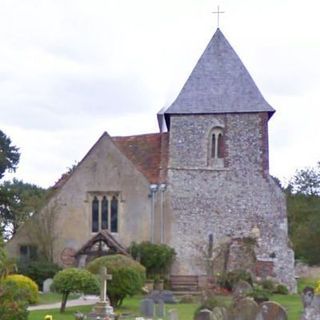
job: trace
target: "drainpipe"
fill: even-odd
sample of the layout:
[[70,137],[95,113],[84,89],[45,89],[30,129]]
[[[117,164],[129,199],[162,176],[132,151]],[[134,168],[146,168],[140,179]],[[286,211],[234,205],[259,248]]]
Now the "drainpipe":
[[163,183],[159,185],[159,190],[161,191],[160,196],[161,196],[160,211],[161,209],[160,216],[160,243],[164,243],[164,192],[166,189],[166,184]]
[[151,199],[151,243],[154,243],[154,220],[155,210],[155,195],[158,189],[158,185],[156,184],[152,184],[150,185]]

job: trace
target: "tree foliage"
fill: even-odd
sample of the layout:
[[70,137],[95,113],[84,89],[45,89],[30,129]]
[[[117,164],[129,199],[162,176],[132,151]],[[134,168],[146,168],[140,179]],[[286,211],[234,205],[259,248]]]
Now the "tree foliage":
[[312,265],[320,263],[320,246],[316,245],[320,242],[320,163],[318,163],[316,167],[303,169],[298,171],[291,180],[286,190],[287,196],[287,204],[289,228],[289,233],[295,252],[296,258],[304,261]]
[[2,194],[2,199],[0,209],[0,214],[5,231],[4,235],[6,238],[10,238],[16,233],[17,229],[41,207],[44,201],[46,194],[46,190],[35,185],[15,179],[11,181],[5,181],[0,187],[0,198]]
[[87,269],[91,272],[95,274],[99,274],[101,267],[107,267],[108,273],[112,274],[112,280],[108,282],[107,289],[107,293],[113,307],[117,307],[121,305],[123,300],[127,296],[131,296],[139,292],[144,284],[145,280],[145,268],[141,264],[126,256],[122,255],[112,255],[100,257],[94,260],[88,264]]
[[15,171],[19,162],[20,154],[17,147],[12,145],[11,139],[5,135],[3,131],[0,130],[0,179],[2,179],[6,171]]
[[56,291],[62,294],[62,299],[60,311],[61,313],[65,311],[65,309],[68,297],[71,292],[90,293],[99,293],[99,283],[97,279],[93,274],[88,271],[84,269],[73,268],[69,268],[61,271],[57,273],[53,279],[53,286]]

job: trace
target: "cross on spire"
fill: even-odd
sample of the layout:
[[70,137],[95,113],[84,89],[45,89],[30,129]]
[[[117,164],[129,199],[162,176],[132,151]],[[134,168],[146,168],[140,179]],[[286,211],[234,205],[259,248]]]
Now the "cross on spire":
[[217,27],[219,28],[220,13],[221,14],[226,13],[224,11],[220,11],[219,6],[218,4],[217,9],[217,11],[211,13],[216,14],[217,14]]

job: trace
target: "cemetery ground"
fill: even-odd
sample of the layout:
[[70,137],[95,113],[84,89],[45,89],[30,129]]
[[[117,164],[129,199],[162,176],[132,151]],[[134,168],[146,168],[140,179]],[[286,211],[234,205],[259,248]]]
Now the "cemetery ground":
[[[43,320],[45,315],[52,315],[54,320],[74,320],[74,313],[78,311],[85,313],[92,311],[92,306],[78,306],[76,307],[67,307],[65,314],[60,314],[58,309],[50,310],[45,310],[31,311],[28,320]],[[297,293],[296,295],[273,295],[270,300],[280,303],[288,312],[288,320],[299,320],[303,309],[300,297]],[[166,304],[166,310],[176,309],[179,315],[179,319],[184,320],[193,320],[193,316],[196,309],[200,304],[196,302],[188,304],[183,303],[173,304]],[[114,311],[117,313],[127,313],[139,315],[139,305],[143,296],[138,295],[133,297],[125,299],[122,306]],[[60,298],[59,295],[50,293],[48,296],[50,298],[42,297],[41,303],[49,303],[46,301],[54,302],[58,302]],[[231,296],[219,296],[218,298],[227,305],[231,303]]]

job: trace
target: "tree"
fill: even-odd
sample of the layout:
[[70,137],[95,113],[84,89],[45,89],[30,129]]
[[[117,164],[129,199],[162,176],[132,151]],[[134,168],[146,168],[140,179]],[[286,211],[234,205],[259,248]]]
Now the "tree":
[[17,229],[41,207],[44,201],[46,194],[46,190],[30,183],[25,183],[14,178],[12,181],[5,181],[0,187],[0,198],[2,194],[2,204],[0,208],[0,214],[5,231],[5,237],[9,238],[16,233]]
[[30,241],[38,245],[40,252],[45,260],[49,262],[53,262],[53,253],[54,245],[58,237],[58,231],[56,228],[56,224],[57,218],[59,211],[60,206],[57,201],[51,201],[44,207],[38,212],[33,215],[32,219],[28,220],[28,225],[27,226],[31,232],[29,232]]
[[20,154],[17,147],[13,146],[11,142],[11,139],[4,134],[0,129],[0,179],[2,179],[6,171],[15,171],[19,162]]
[[7,253],[4,248],[4,244],[1,235],[0,236],[0,281],[4,279],[7,275],[16,271],[16,267],[15,260],[11,258],[8,257]]
[[288,187],[292,190],[293,193],[306,194],[304,195],[315,196],[319,196],[320,194],[320,162],[318,162],[316,166],[317,167],[311,167],[302,169],[297,171],[293,178],[291,180]]
[[60,311],[62,314],[65,310],[68,297],[71,292],[90,293],[99,293],[99,282],[95,276],[87,270],[83,269],[72,268],[68,268],[61,271],[57,273],[53,279],[53,284],[54,288],[57,292],[62,293],[62,300],[61,304]]
[[102,267],[107,267],[108,273],[112,274],[112,280],[108,284],[107,289],[107,293],[113,307],[117,307],[122,304],[123,300],[126,296],[131,296],[139,292],[144,284],[145,280],[145,268],[139,263],[131,258],[119,254],[115,255],[104,256],[94,260],[87,265],[87,269],[91,272],[95,274],[99,273]]

